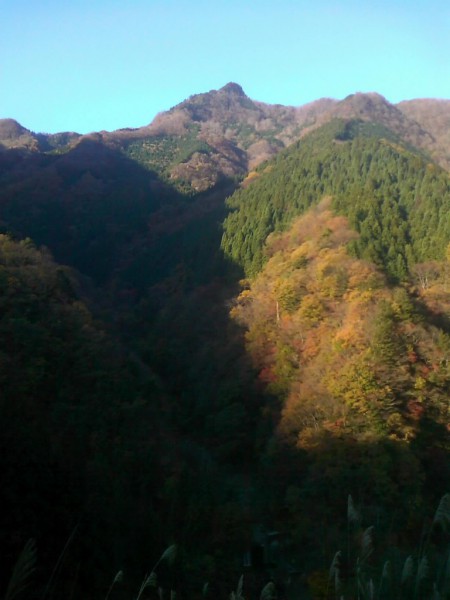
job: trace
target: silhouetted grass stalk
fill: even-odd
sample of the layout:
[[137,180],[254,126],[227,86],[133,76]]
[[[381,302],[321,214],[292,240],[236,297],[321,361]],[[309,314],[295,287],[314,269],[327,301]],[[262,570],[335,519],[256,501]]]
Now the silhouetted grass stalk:
[[35,569],[36,557],[36,547],[34,539],[29,539],[26,543],[15,564],[5,595],[4,600],[12,600],[24,590],[29,584],[29,578]]
[[[158,566],[162,561],[167,561],[169,565],[174,563],[177,551],[177,547],[174,543],[166,549],[156,563],[148,576],[146,575],[140,587],[138,595],[136,600],[139,600],[142,594],[147,587],[157,587],[157,577],[156,570]],[[160,586],[158,589],[158,594],[161,600],[163,597],[163,591]]]
[[111,584],[105,597],[105,600],[109,600],[108,599],[115,584],[119,583],[123,581],[123,571],[119,570],[115,576]]
[[42,596],[42,600],[44,600],[50,592],[54,580],[57,574],[62,563],[64,557],[71,543],[75,536],[77,530],[79,526],[79,521],[72,531],[67,540],[61,552],[53,569],[46,587]]

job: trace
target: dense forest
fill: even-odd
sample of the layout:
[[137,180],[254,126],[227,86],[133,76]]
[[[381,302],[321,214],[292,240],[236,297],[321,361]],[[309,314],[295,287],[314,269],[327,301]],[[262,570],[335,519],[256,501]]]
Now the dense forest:
[[0,126],[0,396],[2,503],[0,530],[4,559],[0,585],[5,598],[214,598],[311,599],[444,599],[450,597],[449,395],[450,391],[450,184],[444,135],[434,144],[414,104],[405,115],[378,96],[354,96],[339,104],[328,101],[300,110],[252,102],[235,83],[215,92],[192,97],[142,130],[90,136],[33,134],[9,119]]
[[360,234],[352,246],[357,255],[384,267],[392,277],[402,279],[414,263],[443,257],[450,237],[450,224],[448,216],[450,186],[447,172],[401,146],[394,135],[379,125],[356,121],[336,120],[321,128],[279,155],[271,164],[260,166],[250,187],[238,193],[228,203],[234,211],[226,220],[223,246],[226,252],[252,275],[259,271],[263,262],[265,238],[273,231],[277,231],[325,195],[332,195],[335,211],[347,215],[352,227]]

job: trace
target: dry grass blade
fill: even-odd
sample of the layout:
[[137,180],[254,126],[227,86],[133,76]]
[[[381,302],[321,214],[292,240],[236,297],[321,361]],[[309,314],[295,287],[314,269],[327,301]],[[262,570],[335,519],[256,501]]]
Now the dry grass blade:
[[203,587],[202,592],[202,597],[206,598],[205,597],[207,596],[209,588],[209,584],[210,583],[206,582]]
[[365,595],[365,583],[364,574],[361,568],[361,564],[358,556],[356,563],[356,571],[357,585],[358,597],[364,597]]
[[422,581],[428,576],[429,570],[428,560],[426,556],[423,556],[419,564],[417,573],[417,577],[418,581]]
[[339,570],[335,570],[334,584],[336,596],[338,594],[341,589],[341,584],[342,584]]
[[277,597],[276,590],[275,586],[273,582],[268,582],[261,591],[260,600],[276,600]]
[[433,588],[433,594],[431,598],[431,600],[442,600],[442,597],[438,590],[436,586],[436,583],[434,583]]
[[438,507],[435,513],[433,521],[433,525],[439,524],[445,532],[450,529],[450,494],[445,494],[441,499],[439,503]]
[[329,572],[329,578],[330,580],[335,578],[337,572],[341,571],[340,570],[341,560],[341,556],[342,554],[340,550],[335,553],[335,554],[332,561]]
[[157,587],[157,578],[156,574],[153,570],[149,575],[145,577],[142,583],[137,597],[136,600],[139,600],[142,594],[147,587]]
[[236,591],[231,592],[230,596],[230,600],[244,600],[242,595],[243,587],[243,574],[239,579]]
[[359,522],[359,515],[355,508],[352,497],[351,495],[348,496],[347,515],[348,523],[353,525],[357,525]]
[[389,591],[391,586],[392,576],[392,570],[390,561],[386,561],[383,566],[378,593],[378,597],[380,598],[382,597],[381,593],[383,589],[385,594]]
[[136,600],[139,600],[143,592],[147,586],[147,576],[146,576],[143,581],[141,585],[138,593],[137,598]]
[[176,557],[177,552],[177,548],[176,544],[173,544],[166,549],[161,556],[158,562],[166,561],[170,564],[174,564],[173,563]]
[[113,581],[114,585],[116,583],[121,583],[123,580],[123,571],[121,570],[119,570],[116,575]]
[[18,558],[13,570],[4,599],[5,600],[12,600],[26,588],[29,583],[30,576],[35,569],[36,559],[36,547],[34,539],[29,539],[26,543],[21,553]]
[[242,594],[243,590],[243,583],[244,577],[242,574],[239,580],[237,588],[236,593],[238,599],[243,598]]
[[364,532],[362,538],[361,548],[362,552],[361,557],[364,562],[368,557],[372,554],[373,550],[373,535],[374,527],[370,525]]
[[80,519],[73,529],[66,542],[60,554],[51,574],[45,590],[43,594],[42,599],[43,600],[47,597],[54,586],[54,582],[56,582],[56,578],[59,572],[60,568],[62,564],[67,551],[73,540],[80,524]]
[[140,588],[137,598],[139,600],[139,599],[143,592],[147,587],[157,587],[157,575],[156,570],[158,566],[161,562],[165,561],[171,566],[175,560],[177,552],[177,547],[175,543],[167,548],[162,554],[154,566],[149,576],[145,578]]
[[374,600],[375,596],[375,587],[372,579],[370,579],[370,580],[367,587],[368,595],[368,599],[370,600]]
[[402,570],[401,579],[401,585],[403,586],[408,584],[412,581],[414,573],[414,560],[412,556],[408,556],[405,562]]
[[382,576],[382,580],[389,580],[391,577],[391,565],[390,561],[386,561],[383,566]]
[[109,597],[115,584],[120,583],[123,581],[123,571],[119,570],[115,576],[113,580],[105,597],[105,600],[108,600]]
[[442,590],[444,597],[450,596],[450,550],[449,550],[446,562],[444,569],[443,577]]
[[334,556],[329,571],[329,585],[333,580],[336,596],[341,587],[340,569],[341,567],[341,558],[342,554],[341,551],[337,551]]
[[422,583],[428,576],[429,572],[429,566],[427,557],[423,556],[420,561],[418,566],[416,578],[415,591],[414,597],[417,597]]

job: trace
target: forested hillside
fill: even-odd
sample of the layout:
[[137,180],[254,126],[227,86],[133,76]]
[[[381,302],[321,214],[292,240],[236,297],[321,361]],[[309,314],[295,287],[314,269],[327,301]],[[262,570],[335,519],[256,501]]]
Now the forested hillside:
[[176,204],[180,196],[177,192],[161,183],[158,178],[121,154],[97,142],[85,139],[75,147],[62,154],[20,154],[18,150],[0,154],[0,163],[2,170],[2,185],[0,201],[2,230],[21,237],[30,236],[37,244],[49,247],[58,261],[70,265],[99,282],[108,279],[125,246],[134,238],[145,233],[148,216],[161,207]]
[[[336,120],[318,129],[255,171],[246,185],[227,201],[231,211],[225,222],[222,243],[225,253],[244,268],[248,277],[230,315],[246,329],[246,346],[263,386],[281,400],[271,451],[290,448],[293,455],[303,456],[309,466],[286,489],[285,504],[290,508],[280,521],[295,528],[301,509],[326,523],[320,539],[327,545],[330,523],[336,519],[334,492],[347,487],[365,507],[366,515],[397,514],[390,526],[397,536],[407,537],[409,528],[436,492],[435,503],[448,488],[449,472],[449,320],[450,179],[447,173],[409,146],[402,145],[395,133],[376,123]],[[308,535],[304,529],[299,536],[307,545]]]
[[5,558],[0,584],[6,598],[174,598],[226,597],[275,599],[326,600],[333,598],[449,598],[448,547],[449,520],[450,178],[445,168],[445,134],[437,142],[416,105],[394,107],[377,94],[356,94],[340,102],[326,99],[298,108],[263,105],[248,98],[238,85],[230,84],[219,90],[193,96],[142,129],[93,134],[34,134],[12,120],[0,120],[0,386],[2,505],[0,532]]
[[[433,278],[423,288],[419,284],[421,270],[414,273],[410,284],[390,286],[385,275],[371,262],[350,256],[347,247],[358,236],[350,228],[346,217],[332,215],[329,199],[293,223],[285,233],[272,236],[267,247],[268,261],[261,273],[243,290],[231,315],[247,327],[247,346],[259,370],[259,377],[272,391],[284,399],[277,434],[287,443],[305,449],[323,460],[327,444],[354,443],[375,444],[391,453],[389,465],[383,460],[359,466],[354,483],[344,465],[336,469],[335,477],[344,477],[352,489],[358,488],[364,501],[389,504],[389,495],[401,493],[402,487],[408,496],[413,493],[409,486],[424,486],[412,504],[415,512],[429,489],[444,494],[447,480],[445,453],[447,438],[449,373],[447,361],[450,344],[447,317],[449,302],[447,289],[450,265],[447,261],[433,264]],[[414,452],[420,449],[421,453],[441,455],[440,464],[429,470],[418,462]],[[388,469],[383,475],[364,474],[365,468]],[[340,490],[343,482],[335,482]],[[409,466],[400,464],[405,459]]]
[[[112,325],[94,318],[81,297],[84,288],[73,271],[55,264],[46,251],[38,251],[29,239],[17,243],[4,235],[0,237],[1,332],[2,348],[0,357],[1,423],[2,520],[0,524],[5,564],[1,584],[5,588],[13,566],[26,540],[33,537],[37,544],[40,567],[33,576],[37,598],[44,594],[67,595],[74,586],[94,597],[102,593],[116,572],[123,568],[127,573],[123,593],[132,596],[147,565],[170,543],[177,542],[183,570],[175,573],[160,573],[163,585],[184,586],[187,594],[201,584],[202,568],[218,587],[231,577],[230,565],[247,542],[248,532],[238,525],[248,520],[247,508],[239,499],[248,492],[242,473],[254,459],[254,438],[245,435],[255,427],[249,412],[232,402],[242,384],[238,375],[239,345],[228,340],[228,348],[197,348],[201,327],[211,327],[205,320],[197,327],[186,325],[193,307],[184,306],[184,312],[165,334],[154,327],[153,342],[161,346],[169,343],[168,335],[177,335],[170,350],[161,349],[154,358],[150,344],[139,356],[131,349],[144,343],[135,331],[128,331],[123,345]],[[216,369],[219,357],[233,361],[233,373],[202,375],[192,391],[178,387],[187,382],[190,374],[175,372],[185,368],[188,351],[191,369]],[[65,544],[71,544],[55,582],[51,580],[51,573]],[[196,394],[196,405],[192,405],[194,391],[215,384],[217,394]],[[199,291],[194,304],[203,311],[213,292],[205,300]],[[216,327],[221,331],[220,312],[216,306],[208,315],[216,318]],[[242,374],[247,393],[251,395],[251,380]],[[229,472],[237,459],[242,464],[234,473]]]
[[383,266],[393,278],[401,279],[415,262],[443,258],[450,236],[449,204],[450,200],[450,185],[448,173],[399,144],[397,136],[380,125],[356,121],[336,120],[323,127],[282,153],[271,163],[258,169],[250,187],[236,193],[228,202],[232,211],[225,223],[223,246],[226,253],[244,267],[247,273],[254,274],[260,269],[264,259],[264,242],[270,233],[281,229],[325,195],[332,195],[335,210],[348,216],[351,224],[360,235],[352,245],[352,250],[359,256]]

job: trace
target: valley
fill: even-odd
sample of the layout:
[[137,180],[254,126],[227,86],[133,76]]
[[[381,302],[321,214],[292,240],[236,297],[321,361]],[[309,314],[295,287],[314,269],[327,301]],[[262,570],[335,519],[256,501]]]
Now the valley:
[[[36,540],[37,560],[28,548],[33,574],[22,571],[23,581],[36,597],[101,598],[118,572],[110,598],[131,598],[145,577],[155,574],[141,590],[144,598],[175,593],[183,598],[226,598],[244,573],[233,598],[368,598],[376,579],[380,598],[448,598],[450,370],[450,100],[422,99],[392,104],[380,95],[356,93],[340,101],[324,98],[298,108],[265,104],[249,98],[237,83],[229,83],[220,89],[192,96],[140,128],[90,133],[34,133],[12,119],[0,119],[0,382],[2,513],[0,524],[5,558],[0,584],[6,590],[18,557],[29,539]],[[427,576],[419,570],[426,556]]]

